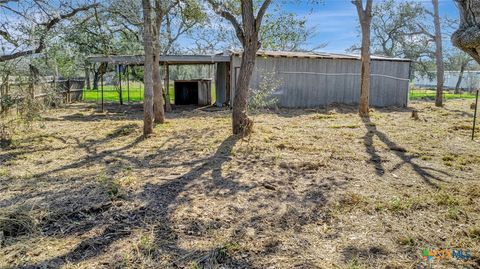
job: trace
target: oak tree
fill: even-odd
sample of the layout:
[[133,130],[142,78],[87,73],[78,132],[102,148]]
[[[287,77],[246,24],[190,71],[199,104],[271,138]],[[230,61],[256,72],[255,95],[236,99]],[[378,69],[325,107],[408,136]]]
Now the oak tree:
[[372,17],[372,0],[367,0],[364,8],[362,0],[353,0],[352,2],[356,7],[361,27],[362,35],[361,60],[361,89],[359,109],[359,114],[362,116],[368,116],[369,112],[369,97],[370,83],[371,69],[370,62],[371,58],[370,51],[370,32]]
[[238,5],[234,2],[226,0],[225,1],[209,0],[208,1],[216,13],[231,23],[242,46],[243,50],[242,55],[242,59],[235,91],[233,103],[232,124],[233,133],[244,136],[249,134],[252,130],[253,122],[248,116],[247,112],[248,106],[247,106],[250,82],[255,65],[256,55],[261,46],[259,39],[259,35],[263,18],[272,0],[262,0],[258,8],[254,4],[254,0],[240,0]]
[[[78,14],[89,10],[99,6],[99,3],[91,3],[83,2],[79,4],[74,4],[70,1],[62,0],[51,3],[48,1],[25,1],[5,0],[0,2],[0,10],[13,14],[13,19],[6,16],[0,20],[0,43],[4,49],[4,53],[0,57],[0,62],[4,62],[22,57],[40,53],[45,51],[48,34],[57,26],[63,22],[72,18]],[[30,16],[33,12],[36,16]]]

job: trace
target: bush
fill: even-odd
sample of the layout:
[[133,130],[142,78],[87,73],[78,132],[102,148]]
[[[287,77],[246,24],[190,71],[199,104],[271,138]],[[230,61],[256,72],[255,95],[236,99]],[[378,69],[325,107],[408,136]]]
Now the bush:
[[40,117],[40,112],[44,110],[44,105],[40,101],[33,99],[29,98],[25,98],[22,100],[23,101],[18,103],[18,111],[20,115],[20,117],[26,124],[28,126],[35,120],[39,119]]
[[9,95],[5,95],[0,97],[0,105],[2,109],[0,112],[1,114],[5,113],[11,108],[15,105],[15,100]]
[[281,80],[277,79],[274,72],[264,72],[261,76],[261,81],[258,88],[251,89],[248,102],[249,109],[253,109],[270,108],[275,106],[278,101],[274,94],[278,89],[281,85]]

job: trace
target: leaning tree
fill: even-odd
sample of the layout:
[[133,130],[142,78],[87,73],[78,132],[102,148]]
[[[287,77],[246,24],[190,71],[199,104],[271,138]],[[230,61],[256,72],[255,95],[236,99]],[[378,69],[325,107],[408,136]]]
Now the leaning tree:
[[447,54],[446,61],[445,65],[448,70],[460,70],[459,73],[455,88],[455,94],[459,94],[460,92],[461,85],[464,78],[464,75],[465,71],[472,67],[472,62],[474,62],[474,59],[464,52],[459,50],[455,48],[451,48],[453,49],[448,53]]
[[477,0],[455,0],[456,3],[460,12],[460,22],[459,29],[453,33],[452,38],[452,42],[455,46],[464,51],[472,57],[480,64],[480,2]]
[[261,46],[261,42],[259,42],[259,35],[263,18],[272,0],[264,0],[258,8],[254,5],[258,1],[248,0],[242,0],[238,2],[226,0],[208,0],[216,13],[231,23],[235,30],[237,36],[243,48],[242,59],[235,92],[234,98],[232,120],[233,134],[247,135],[251,132],[253,124],[252,120],[247,116],[247,106],[250,81],[254,70],[256,55]]

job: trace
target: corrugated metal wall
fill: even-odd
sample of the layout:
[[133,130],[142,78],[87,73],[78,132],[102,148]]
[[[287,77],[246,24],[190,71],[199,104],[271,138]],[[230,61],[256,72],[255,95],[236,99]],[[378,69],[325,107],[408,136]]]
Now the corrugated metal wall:
[[230,64],[228,63],[217,63],[215,84],[216,90],[216,105],[220,107],[221,107],[226,103],[227,97],[227,82],[228,78],[227,77],[227,64]]
[[[360,60],[344,59],[323,59],[301,58],[271,57],[257,57],[255,69],[251,83],[251,88],[258,87],[264,77],[274,75],[276,80],[280,81],[280,86],[276,94],[279,107],[302,108],[325,106],[333,103],[354,104],[358,103],[360,92],[360,72],[361,64]],[[390,61],[372,60],[372,74],[370,96],[370,105],[379,107],[394,106],[407,106],[408,100],[410,62],[404,61]],[[231,64],[231,77],[232,93],[231,100],[233,100],[236,79],[238,75],[241,59],[237,56],[233,56]]]

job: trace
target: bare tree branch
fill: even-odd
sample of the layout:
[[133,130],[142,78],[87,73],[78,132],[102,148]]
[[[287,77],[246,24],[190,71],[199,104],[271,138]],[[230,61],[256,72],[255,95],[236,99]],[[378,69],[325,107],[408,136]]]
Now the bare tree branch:
[[265,0],[262,5],[258,12],[257,17],[255,20],[256,28],[257,33],[260,29],[263,18],[271,2],[271,0]]
[[240,24],[236,18],[233,14],[226,10],[222,9],[219,3],[213,0],[208,0],[214,11],[219,15],[230,22],[233,26],[235,30],[237,36],[239,40],[242,44],[243,46],[245,43],[245,34]]
[[[98,6],[98,4],[93,4],[84,6],[73,9],[69,12],[53,18],[47,22],[42,23],[39,25],[44,26],[43,33],[39,39],[37,47],[32,49],[17,52],[0,56],[0,62],[4,62],[10,60],[21,57],[35,54],[40,53],[45,47],[45,40],[49,31],[59,23],[63,20],[73,17],[80,12],[86,11],[90,9]],[[10,35],[6,38],[3,34],[8,34],[7,32],[0,33],[5,40],[14,39]]]
[[17,0],[0,0],[0,4],[2,5],[7,4],[11,2],[20,2]]

